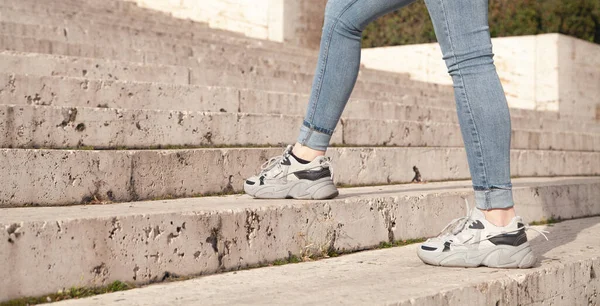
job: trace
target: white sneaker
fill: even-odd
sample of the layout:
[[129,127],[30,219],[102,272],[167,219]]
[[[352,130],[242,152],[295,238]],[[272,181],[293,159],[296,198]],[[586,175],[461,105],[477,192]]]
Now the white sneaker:
[[498,268],[530,268],[535,264],[536,259],[528,242],[526,232],[529,227],[524,224],[521,217],[515,217],[506,227],[497,227],[486,220],[483,212],[475,208],[465,217],[456,219],[449,224],[438,237],[429,239],[418,248],[417,254],[422,261],[431,265],[454,267],[475,267],[484,266]]
[[335,198],[339,193],[333,182],[331,168],[330,158],[321,156],[307,164],[303,164],[296,160],[291,154],[292,150],[292,146],[288,146],[282,155],[272,158],[263,165],[262,170],[258,175],[247,179],[244,185],[244,191],[248,194],[255,198],[282,199],[290,198],[299,199],[328,199]]

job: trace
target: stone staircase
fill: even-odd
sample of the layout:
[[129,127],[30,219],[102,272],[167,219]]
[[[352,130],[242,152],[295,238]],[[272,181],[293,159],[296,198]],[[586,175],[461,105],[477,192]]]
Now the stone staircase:
[[568,221],[546,229],[560,233],[547,242],[537,233],[530,234],[534,251],[545,258],[546,263],[540,267],[527,270],[459,269],[424,266],[415,255],[416,246],[412,246],[365,252],[314,262],[225,273],[179,282],[153,285],[145,288],[109,294],[91,298],[55,303],[60,306],[75,305],[198,305],[202,304],[221,305],[302,305],[311,304],[344,305],[372,305],[376,304],[408,306],[471,305],[599,305],[598,289],[600,282],[596,272],[599,266],[597,234],[600,229],[600,217]]
[[[9,277],[0,278],[0,301],[26,296],[36,296],[75,286],[100,286],[116,280],[139,284],[162,281],[170,275],[195,276],[259,266],[291,255],[320,257],[326,254],[371,249],[383,242],[433,236],[451,219],[463,215],[463,197],[472,198],[467,164],[454,107],[452,88],[409,80],[409,76],[364,69],[327,154],[333,157],[337,184],[344,187],[339,198],[331,201],[260,201],[240,195],[217,197],[241,192],[243,179],[255,173],[267,158],[280,154],[283,146],[294,141],[305,110],[317,56],[316,51],[246,37],[138,7],[133,3],[116,0],[0,0],[0,175],[0,267]],[[600,215],[600,124],[558,117],[556,113],[512,109],[513,129],[512,171],[519,212],[529,221],[557,218],[567,219]],[[429,184],[404,185],[412,180],[415,164]]]

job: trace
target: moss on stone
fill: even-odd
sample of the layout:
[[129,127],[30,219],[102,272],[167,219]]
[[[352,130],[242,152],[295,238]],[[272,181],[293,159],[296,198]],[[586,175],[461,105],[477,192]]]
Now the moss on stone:
[[4,302],[0,302],[0,306],[24,306],[48,303],[72,299],[84,298],[100,294],[129,290],[135,288],[135,286],[119,281],[115,281],[106,286],[89,288],[81,287],[73,287],[64,291],[62,290],[56,293],[46,295],[38,297],[27,297]]

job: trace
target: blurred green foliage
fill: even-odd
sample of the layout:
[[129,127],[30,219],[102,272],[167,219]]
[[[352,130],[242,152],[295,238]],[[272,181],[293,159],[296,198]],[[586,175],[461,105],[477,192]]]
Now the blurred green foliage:
[[[489,0],[489,18],[492,37],[500,37],[549,33],[561,33],[592,42],[600,44],[600,0]],[[417,2],[402,9],[378,19],[367,27],[363,36],[363,47],[375,47],[436,42],[435,33],[423,0],[417,0]]]

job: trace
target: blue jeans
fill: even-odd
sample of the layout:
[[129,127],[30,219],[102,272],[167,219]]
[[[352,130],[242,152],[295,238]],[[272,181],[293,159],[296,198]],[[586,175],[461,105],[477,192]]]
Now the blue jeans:
[[[488,21],[488,0],[425,0],[429,11],[448,71],[453,80],[457,110],[473,183],[477,207],[486,210],[500,208],[509,208],[514,205],[510,177],[510,147],[511,125],[507,101],[494,64]],[[385,13],[391,12],[409,4],[415,0],[329,0],[327,4],[319,57],[308,108],[298,139],[299,143],[316,150],[325,151],[355,84],[360,66],[361,42],[362,32],[369,23]]]

